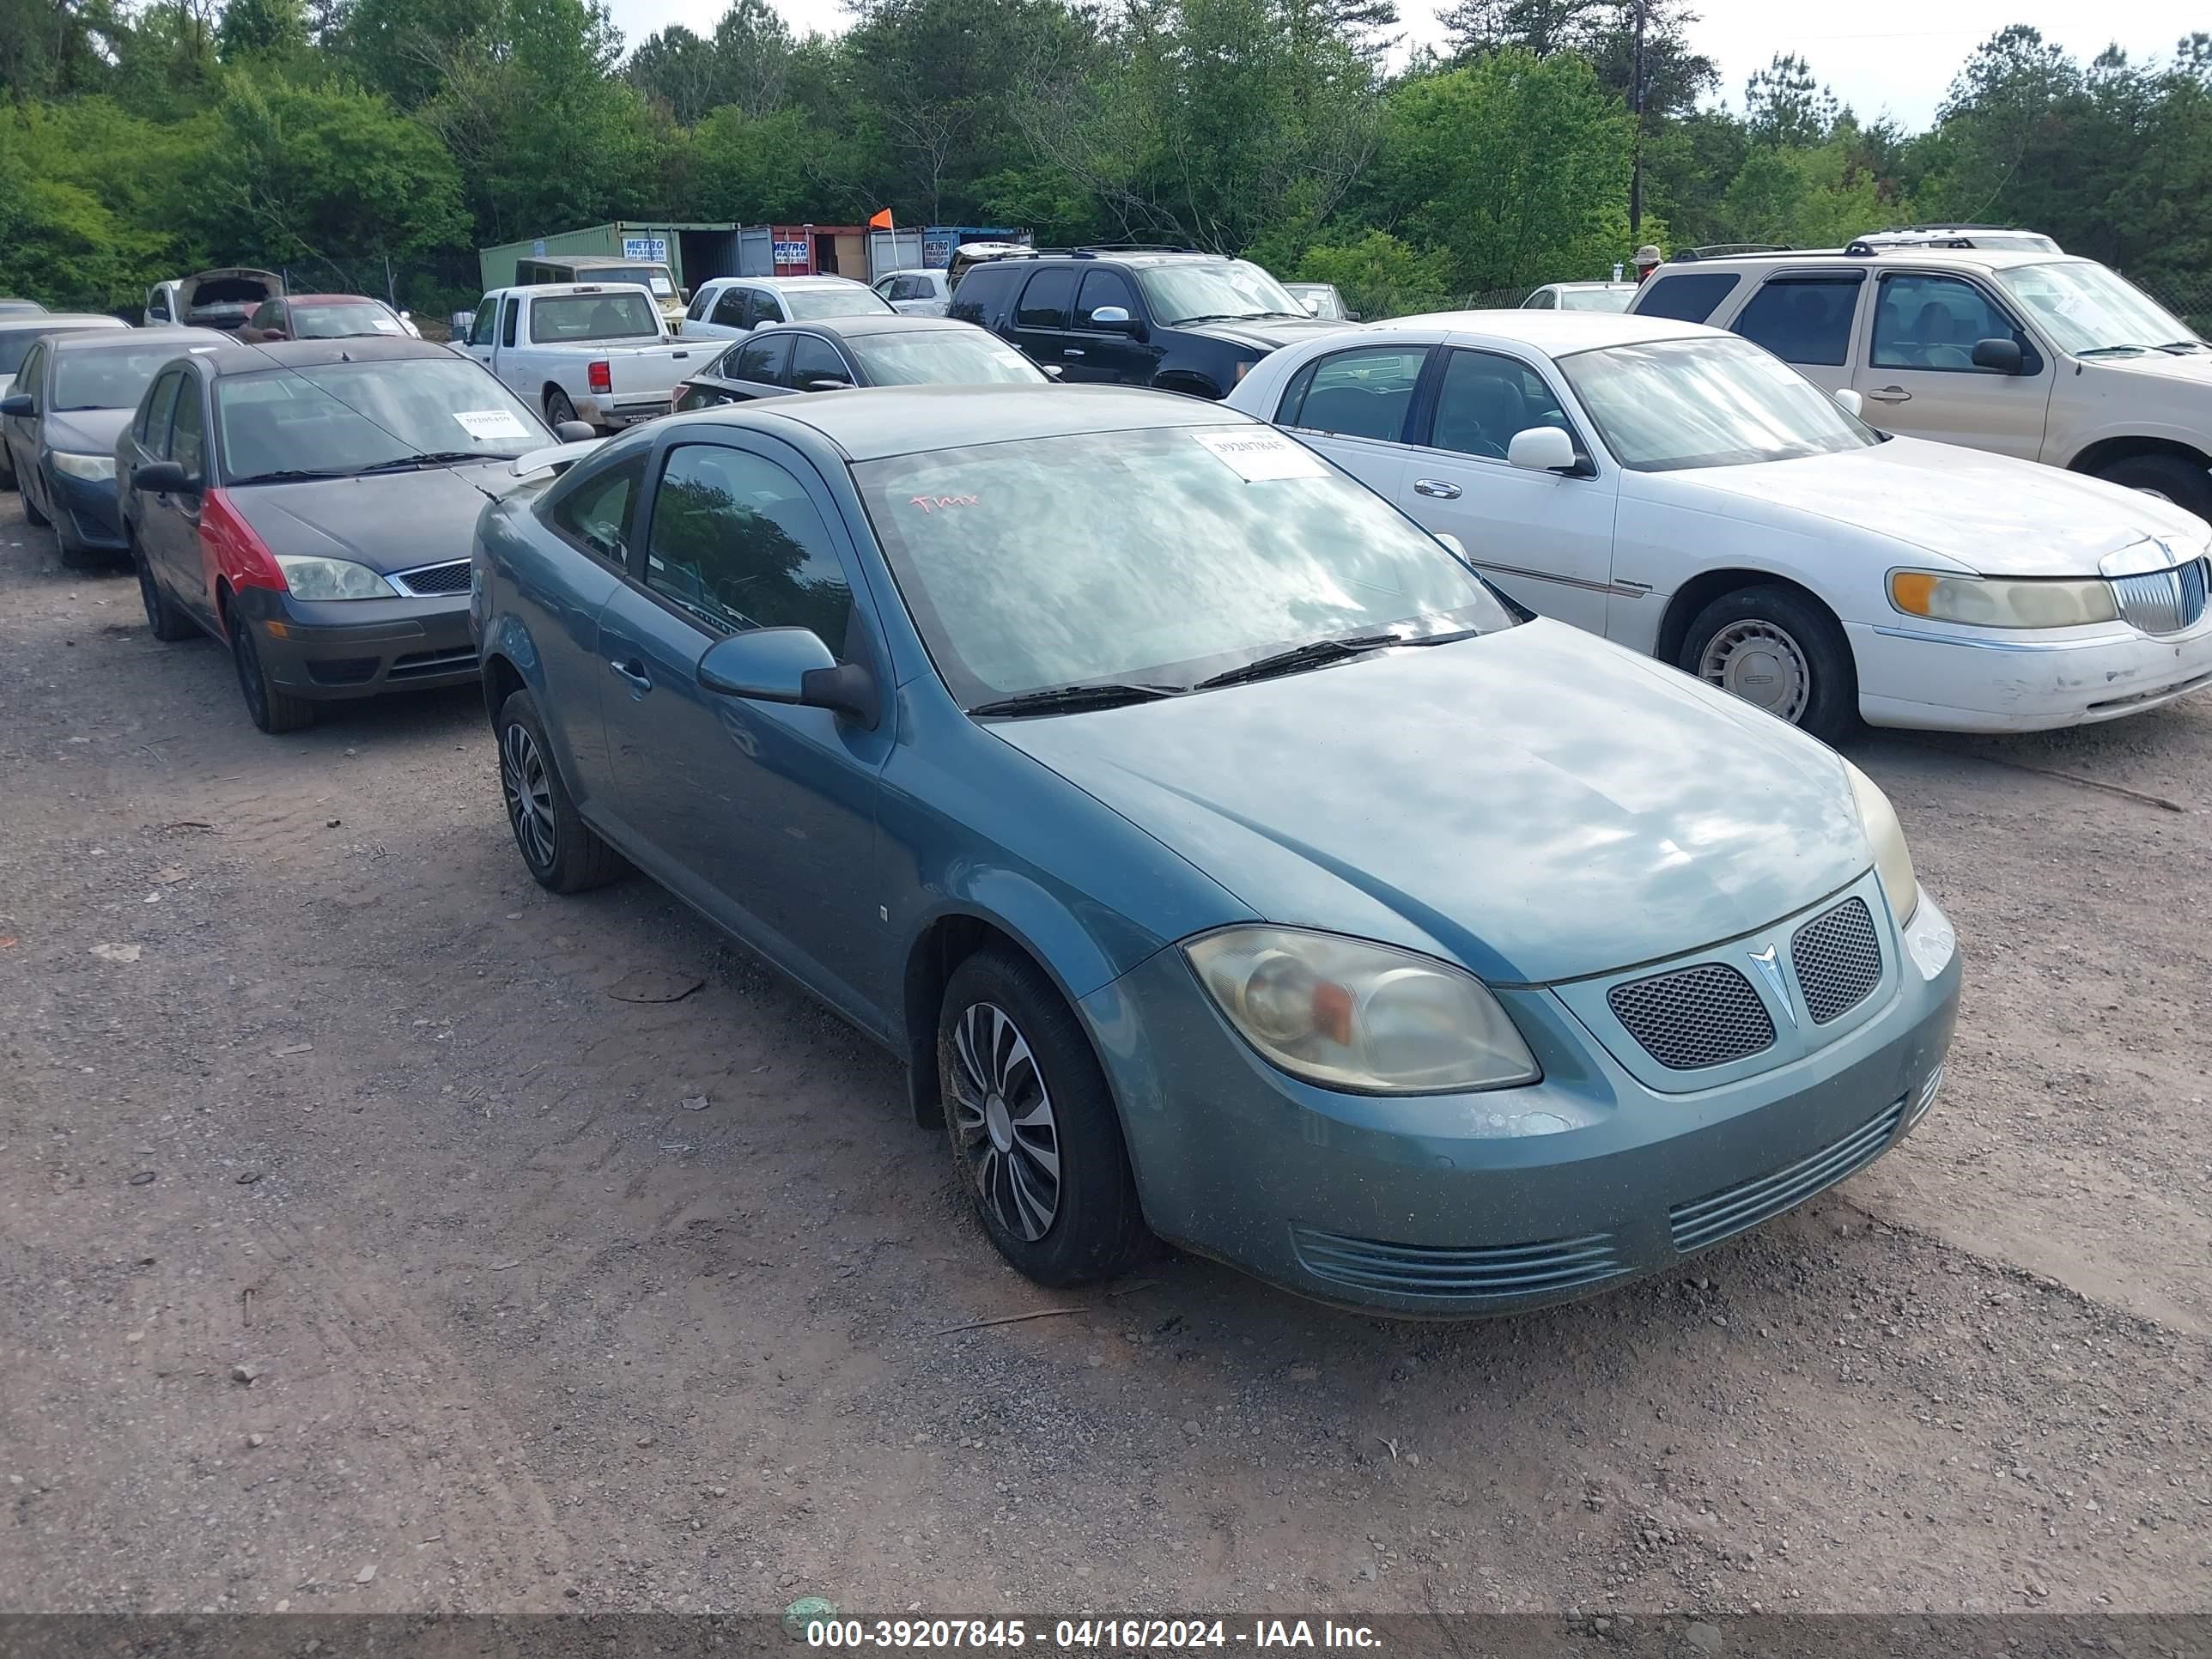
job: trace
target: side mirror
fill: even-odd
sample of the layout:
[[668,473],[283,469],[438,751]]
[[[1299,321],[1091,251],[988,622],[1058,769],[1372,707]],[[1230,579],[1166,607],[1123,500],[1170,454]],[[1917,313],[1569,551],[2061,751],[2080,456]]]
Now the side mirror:
[[1571,471],[1578,465],[1572,441],[1567,433],[1555,427],[1541,426],[1523,429],[1514,435],[1508,447],[1506,459],[1510,465],[1530,471]]
[[845,379],[827,375],[813,375],[807,378],[799,388],[804,392],[813,392],[852,389],[852,383]]
[[1837,390],[1833,394],[1834,401],[1848,414],[1856,418],[1862,416],[1863,407],[1863,398],[1857,391],[1849,388]]
[[465,340],[466,336],[472,331],[476,313],[472,312],[457,312],[452,314],[449,319],[449,331],[456,340]]
[[678,297],[682,303],[688,305],[693,296],[693,289],[689,287],[678,287]]
[[2008,338],[1986,338],[1976,342],[1970,357],[1974,367],[2010,375],[2019,375],[2024,372],[2024,354],[2018,341]]
[[1141,326],[1126,308],[1117,306],[1098,307],[1090,313],[1089,325],[1096,330],[1126,333],[1133,336],[1139,335]]
[[599,436],[597,429],[589,423],[580,420],[561,422],[553,428],[556,437],[563,443],[592,441]]
[[0,399],[0,416],[28,416],[36,413],[35,399],[29,393],[14,392]]
[[1320,301],[1317,297],[1307,296],[1301,302],[1305,312],[1310,316],[1319,317],[1320,313]]
[[133,489],[159,495],[191,492],[197,489],[198,483],[179,462],[164,460],[141,465],[132,472],[131,480]]
[[1049,380],[1056,381],[1062,380],[1065,373],[1064,366],[1056,364],[1039,366],[1042,373]]
[[824,708],[872,727],[878,720],[878,702],[873,677],[861,664],[838,664],[825,643],[811,630],[796,626],[753,629],[732,635],[710,647],[700,659],[697,672],[702,688],[725,696],[784,705]]
[[406,309],[401,309],[398,314],[400,319],[404,321],[411,320],[411,310]]
[[1468,562],[1470,556],[1462,541],[1455,535],[1446,532],[1431,532],[1434,539],[1462,562]]
[[1356,324],[1364,321],[1361,313],[1346,308],[1345,314],[1345,321]]

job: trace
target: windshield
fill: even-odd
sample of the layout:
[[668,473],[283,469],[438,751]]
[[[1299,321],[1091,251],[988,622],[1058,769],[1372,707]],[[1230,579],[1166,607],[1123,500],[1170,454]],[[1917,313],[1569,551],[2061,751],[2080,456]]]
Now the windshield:
[[793,319],[798,320],[823,319],[843,316],[891,313],[892,307],[872,290],[857,284],[832,287],[784,289],[780,295]]
[[2029,264],[1995,272],[1999,281],[2061,349],[2072,354],[2114,348],[2152,349],[2197,339],[2194,331],[2117,273],[2092,261]]
[[1177,689],[1282,649],[1317,640],[1396,632],[1409,637],[1510,627],[1511,615],[1472,572],[1389,505],[1282,434],[1243,423],[1031,439],[897,457],[857,465],[854,474],[905,599],[948,686],[964,706],[1080,683],[1132,683]]
[[328,304],[293,303],[290,307],[292,337],[297,338],[328,338],[377,334],[400,336],[405,332],[394,314],[381,306],[364,301]]
[[1324,319],[1345,320],[1344,307],[1334,289],[1327,284],[1285,284],[1286,289],[1302,302],[1314,305],[1312,314]]
[[588,342],[641,337],[658,338],[662,330],[658,313],[645,295],[629,289],[613,292],[537,298],[532,309],[530,333],[532,343]]
[[1048,378],[1022,355],[979,328],[948,328],[880,335],[848,334],[845,343],[874,386],[936,384],[969,385],[1041,382]]
[[1637,291],[1632,285],[1624,285],[1619,288],[1603,287],[1581,289],[1569,288],[1560,290],[1560,308],[1570,311],[1625,313]]
[[1263,269],[1246,260],[1222,260],[1171,264],[1142,269],[1138,277],[1156,321],[1168,326],[1203,319],[1276,316],[1304,318],[1308,315],[1301,303]]
[[456,358],[411,358],[224,376],[216,382],[217,431],[224,476],[233,484],[280,472],[349,473],[426,454],[502,459],[553,441],[535,414],[478,365]]
[[1767,462],[1871,447],[1880,441],[1876,434],[1845,413],[1829,395],[1766,351],[1747,341],[1696,338],[1611,348],[1561,356],[1558,362],[1617,461],[1631,470],[1651,471]]
[[616,266],[594,265],[579,272],[574,281],[633,283],[646,287],[658,298],[674,298],[677,289],[668,270],[659,264]]
[[60,410],[133,408],[159,368],[178,357],[183,349],[173,337],[163,343],[56,355],[54,408]]

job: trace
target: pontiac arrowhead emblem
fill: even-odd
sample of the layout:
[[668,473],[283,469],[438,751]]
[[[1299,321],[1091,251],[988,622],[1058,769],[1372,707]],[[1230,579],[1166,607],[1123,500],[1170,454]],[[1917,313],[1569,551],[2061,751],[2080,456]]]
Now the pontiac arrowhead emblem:
[[1774,999],[1794,1027],[1798,1022],[1788,993],[1778,962],[1778,946],[1771,943],[1764,951],[1747,953],[1750,960],[1759,969],[1772,992]]

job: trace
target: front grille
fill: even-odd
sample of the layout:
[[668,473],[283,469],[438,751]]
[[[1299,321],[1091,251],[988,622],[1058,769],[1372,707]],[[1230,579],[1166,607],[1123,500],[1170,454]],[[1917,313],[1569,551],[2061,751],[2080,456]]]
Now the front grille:
[[1520,1245],[1469,1247],[1402,1245],[1351,1237],[1293,1224],[1292,1243],[1303,1264],[1317,1278],[1362,1291],[1454,1299],[1462,1304],[1511,1302],[1557,1295],[1602,1282],[1625,1273],[1611,1235],[1600,1233],[1574,1238]]
[[1705,963],[1614,986],[1606,999],[1614,1016],[1655,1060],[1671,1070],[1690,1070],[1722,1065],[1760,1053],[1773,1044],[1776,1034],[1767,1011],[1748,981],[1734,969],[1717,963]]
[[1907,1131],[1915,1127],[1929,1110],[1942,1085],[1945,1074],[1945,1063],[1940,1061],[1922,1084],[1913,1097],[1911,1109],[1904,1126]]
[[1869,910],[1863,900],[1854,896],[1803,926],[1791,937],[1790,951],[1798,982],[1814,1024],[1826,1024],[1863,1001],[1881,982],[1883,958]]
[[468,592],[471,584],[471,561],[464,559],[428,566],[395,574],[392,579],[410,593],[418,596],[441,596]]
[[475,668],[477,656],[472,648],[402,655],[395,659],[386,676],[387,682],[441,674]]
[[1766,1220],[1838,1182],[1870,1163],[1887,1146],[1905,1108],[1901,1099],[1872,1121],[1824,1149],[1773,1172],[1670,1208],[1669,1222],[1675,1249],[1686,1254],[1717,1243]]
[[2207,599],[2207,560],[2203,557],[2171,569],[2112,579],[2112,584],[2121,617],[2144,633],[2154,635],[2176,634],[2194,625],[2204,614]]
[[327,685],[344,685],[365,683],[374,676],[380,659],[374,656],[359,658],[310,659],[306,664],[308,676],[317,683]]

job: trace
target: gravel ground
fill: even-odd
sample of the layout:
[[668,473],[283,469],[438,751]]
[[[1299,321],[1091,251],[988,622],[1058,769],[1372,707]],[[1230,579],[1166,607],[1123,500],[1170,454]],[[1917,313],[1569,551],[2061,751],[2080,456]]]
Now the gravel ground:
[[[1204,1262],[1170,1256],[1109,1295],[1044,1293],[1006,1270],[955,1198],[939,1145],[907,1121],[896,1069],[642,879],[564,902],[528,881],[499,816],[491,744],[472,692],[350,706],[294,738],[253,732],[218,648],[152,641],[127,576],[65,573],[12,497],[0,499],[0,1598],[8,1610],[762,1610],[816,1593],[860,1611],[2191,1610],[2212,1606],[2212,1135],[2200,1034],[2212,1009],[2212,697],[2087,732],[2012,741],[1865,739],[1852,752],[1891,792],[1967,951],[1967,995],[1944,1098],[1911,1142],[1834,1193],[1672,1273],[1565,1310],[1472,1326],[1401,1325],[1324,1311]],[[1073,1313],[946,1334],[963,1323],[1073,1305]]]

